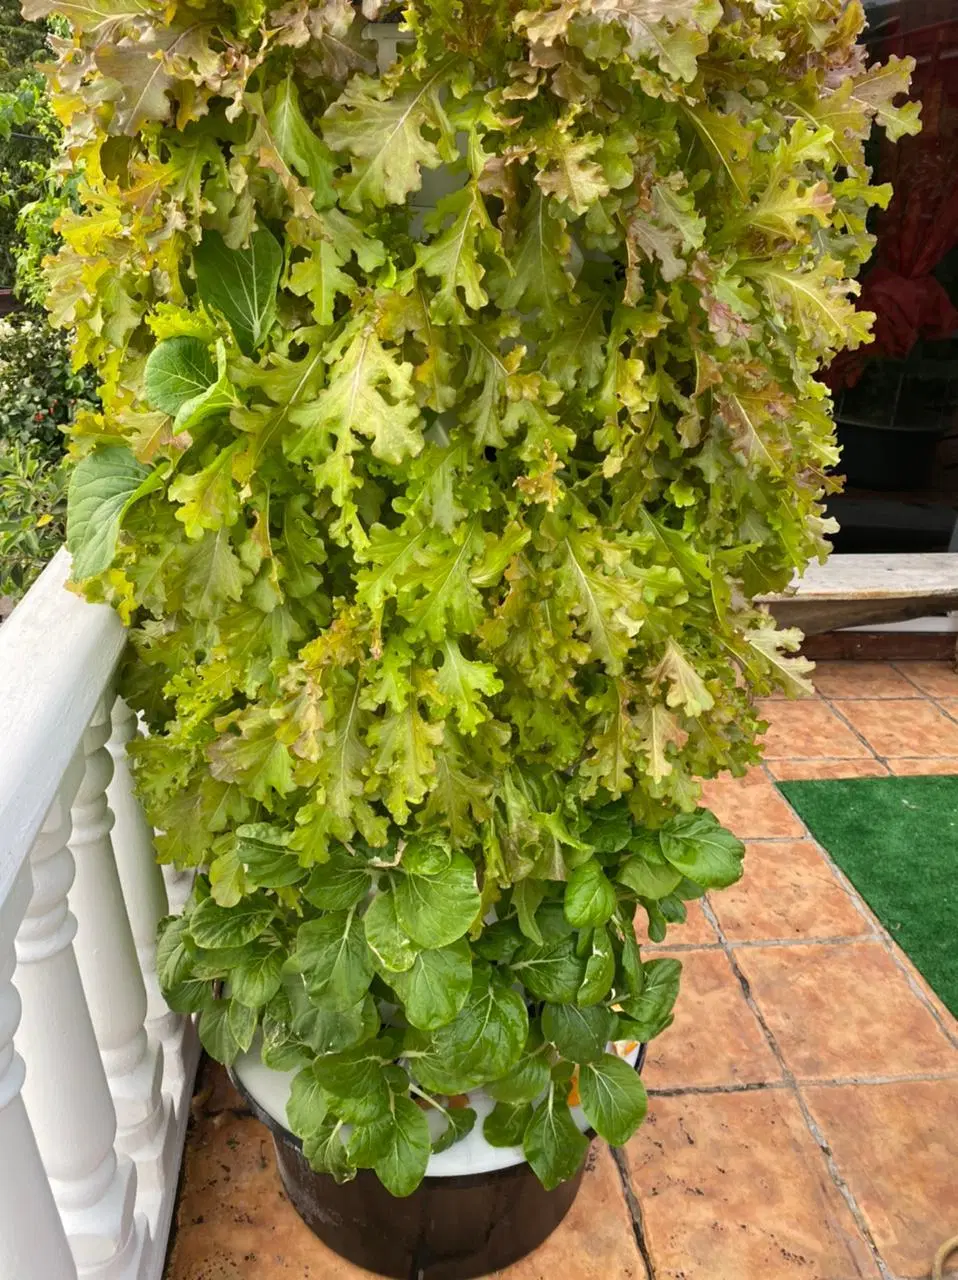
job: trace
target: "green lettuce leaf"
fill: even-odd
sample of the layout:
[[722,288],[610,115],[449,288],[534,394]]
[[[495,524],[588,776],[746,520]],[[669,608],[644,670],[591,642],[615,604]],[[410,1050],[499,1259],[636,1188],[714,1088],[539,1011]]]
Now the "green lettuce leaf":
[[245,354],[250,355],[263,343],[275,318],[278,286],[283,263],[283,251],[275,237],[265,227],[252,232],[246,248],[231,248],[219,233],[208,230],[194,252],[193,261],[199,295],[204,304],[212,310],[221,312],[230,325],[237,342]]

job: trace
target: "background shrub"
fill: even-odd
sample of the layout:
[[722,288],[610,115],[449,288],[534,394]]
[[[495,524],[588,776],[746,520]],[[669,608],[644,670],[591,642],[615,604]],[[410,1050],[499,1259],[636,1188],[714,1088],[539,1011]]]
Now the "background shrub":
[[63,541],[65,526],[65,476],[62,462],[52,461],[42,444],[0,441],[0,596],[18,597],[28,588]]
[[21,67],[19,79],[11,87],[0,92],[0,287],[12,288],[16,282],[21,231],[18,225],[26,209],[49,194],[51,170],[61,137],[60,127],[50,108],[42,75],[36,69]]
[[31,67],[47,58],[50,51],[47,43],[48,27],[47,22],[26,22],[22,16],[19,0],[0,0],[0,91],[8,91],[16,87],[23,78],[24,68]]
[[43,309],[47,294],[41,264],[60,244],[55,224],[63,211],[76,204],[77,170],[62,171],[58,159],[63,132],[51,108],[40,65],[50,57],[49,32],[66,26],[57,19],[36,23],[22,20],[18,0],[0,0],[0,288],[12,288],[25,305],[0,321],[0,594],[19,596],[30,584],[63,540],[63,484],[60,466],[64,448],[63,428],[71,423],[77,410],[96,403],[91,376],[72,369],[69,335],[50,328]]
[[37,458],[57,463],[63,454],[63,428],[72,421],[78,408],[93,406],[95,392],[89,372],[75,372],[72,368],[68,335],[52,330],[44,317],[26,309],[0,319],[0,440],[34,445]]

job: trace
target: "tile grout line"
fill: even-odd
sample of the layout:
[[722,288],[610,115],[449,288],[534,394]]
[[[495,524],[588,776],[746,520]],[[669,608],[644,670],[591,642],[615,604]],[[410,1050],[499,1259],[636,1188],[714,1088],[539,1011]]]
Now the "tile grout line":
[[899,661],[894,660],[890,660],[889,665],[910,684],[913,688],[917,690],[922,697],[926,696],[925,691],[921,689],[906,670],[902,670]]
[[[859,731],[836,704],[836,699],[831,695],[819,693],[819,697],[829,708],[859,739],[862,743],[885,768],[890,776],[911,776],[895,774],[891,769],[889,761],[893,759],[929,759],[952,758],[947,756],[910,755],[906,754],[894,757],[882,756],[871,744],[863,733]],[[928,702],[933,706],[952,723],[958,723],[958,714],[954,714],[942,705],[940,697],[920,689],[906,672],[901,671],[893,662],[891,667],[915,688],[915,694],[900,698],[850,698],[844,697],[838,700],[844,702],[869,701],[901,701]]]
[[958,1049],[958,1033],[952,1028],[923,988],[902,958],[903,952],[881,922],[842,871],[833,861],[827,850],[820,846],[828,864],[840,879],[844,888],[863,914],[867,912],[866,918],[874,921],[871,939],[881,946],[905,980],[909,988],[929,1014],[953,1048]]
[[609,1145],[609,1149],[617,1170],[627,1208],[630,1215],[635,1243],[646,1270],[647,1280],[656,1280],[655,1266],[645,1233],[644,1222],[641,1205],[632,1184],[631,1175],[624,1149]]
[[749,982],[738,964],[737,959],[711,906],[707,901],[703,901],[703,910],[715,930],[735,976],[741,987],[744,998],[763,1031],[770,1049],[780,1068],[785,1085],[789,1087],[802,1115],[808,1131],[823,1155],[831,1181],[845,1202],[873,1258],[882,1280],[895,1280],[886,1265],[858,1202],[842,1175],[824,1134],[812,1115],[798,1084],[751,990]]
[[880,762],[884,767],[888,768],[887,758],[880,755],[863,734],[849,719],[836,704],[834,700],[824,696],[823,700],[828,709],[847,727],[865,748],[871,758]]
[[[940,704],[940,699],[946,695],[934,695],[921,688],[914,680],[907,670],[902,669],[903,660],[890,662],[891,667],[917,690],[922,698],[932,701],[942,712],[952,720],[956,720],[956,717]],[[954,662],[947,662],[941,665],[947,665],[953,674],[956,668]],[[954,695],[958,698],[958,689]]]
[[942,1016],[935,1004],[928,996],[919,982],[901,957],[901,949],[882,927],[876,939],[884,949],[903,976],[911,990],[930,1014],[938,1027],[953,1048],[958,1049],[958,1034]]
[[[937,695],[921,691],[921,694],[924,699],[931,702],[941,713],[953,723],[958,723],[958,714],[956,714],[943,705],[943,698],[950,695]],[[904,678],[912,680],[905,672],[900,672]],[[958,697],[958,690],[956,690],[955,697]]]
[[649,1097],[669,1097],[702,1096],[748,1093],[770,1091],[788,1091],[792,1088],[786,1080],[772,1080],[768,1081],[742,1082],[735,1084],[676,1086],[674,1087],[648,1087],[647,1092]]
[[801,816],[788,800],[786,796],[777,786],[763,762],[763,766],[772,783],[802,828],[803,834],[802,839],[811,843],[823,856],[827,865],[835,876],[838,883],[868,927],[868,935],[876,940],[880,937],[880,933],[884,928],[851,881],[837,865],[824,847],[815,837]]
[[[901,950],[850,879],[834,861],[829,852],[814,836],[801,817],[788,801],[783,793],[779,792],[805,832],[804,838],[812,842],[820,852],[848,897],[870,928],[870,940],[881,945],[903,977],[912,992],[931,1016],[939,1029],[952,1047],[958,1049],[958,1033],[948,1024],[903,960]],[[763,763],[762,767],[771,780],[767,766]],[[709,906],[709,916],[715,915]],[[720,928],[716,922],[715,926],[718,932]],[[724,933],[720,933],[721,938],[725,937]]]
[[[883,1076],[857,1076],[826,1078],[795,1078],[796,1087],[813,1087],[817,1088],[858,1086],[866,1087],[890,1084],[948,1081],[958,1079],[958,1066],[955,1070],[938,1073],[930,1072]],[[735,1084],[648,1087],[648,1096],[677,1096],[744,1093],[765,1090],[784,1090],[792,1087],[786,1080],[759,1082],[743,1082]]]
[[[858,934],[846,935],[815,936],[781,939],[769,938],[729,939],[729,945],[737,949],[768,948],[784,948],[818,946],[836,946],[878,940],[877,932],[873,927]],[[646,944],[643,949],[647,952],[657,954],[665,952],[685,953],[693,951],[722,950],[721,942],[705,943]]]

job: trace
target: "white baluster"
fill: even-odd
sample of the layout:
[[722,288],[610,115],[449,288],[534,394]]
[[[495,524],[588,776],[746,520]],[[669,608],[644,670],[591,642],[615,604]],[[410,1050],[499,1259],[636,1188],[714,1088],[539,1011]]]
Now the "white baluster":
[[14,1051],[13,1038],[20,1019],[20,999],[11,982],[16,963],[13,940],[33,891],[28,867],[24,867],[0,912],[0,1153],[0,1280],[23,1280],[27,1277],[42,1277],[46,1280],[76,1280],[76,1269],[21,1093],[24,1077],[24,1062]]
[[185,905],[191,891],[195,877],[195,870],[180,870],[170,865],[163,865],[162,872],[166,887],[170,912],[174,914],[179,914]]
[[113,761],[106,744],[112,728],[108,710],[101,704],[83,738],[85,766],[72,811],[73,833],[69,843],[76,863],[76,876],[69,900],[77,919],[76,953],[94,1029],[117,1112],[117,1150],[136,1161],[141,1206],[154,1220],[161,1193],[175,1166],[170,1119],[171,1104],[162,1094],[163,1054],[161,1043],[148,1037],[145,1027],[147,1011],[146,991],[117,868],[111,837],[114,819],[105,794],[113,773]]
[[180,911],[192,887],[195,870],[180,871],[156,863],[152,830],[136,797],[125,746],[138,732],[137,717],[122,699],[116,699],[112,710],[113,732],[107,747],[114,761],[114,773],[106,794],[115,819],[112,841],[130,923],[141,964],[147,996],[147,1035],[162,1042],[164,1058],[163,1091],[168,1095],[177,1114],[189,1106],[193,1077],[201,1049],[193,1020],[170,1011],[163,998],[156,975],[156,926],[163,915]]
[[17,936],[15,983],[22,999],[23,1011],[18,1043],[29,1066],[22,1093],[81,1280],[139,1280],[150,1233],[146,1220],[134,1215],[137,1173],[131,1161],[115,1152],[116,1116],[73,949],[76,922],[68,909],[67,896],[74,874],[73,858],[67,845],[70,833],[70,804],[82,763],[70,769],[31,852],[33,894]]
[[144,980],[147,1000],[146,1033],[164,1045],[165,1084],[176,1084],[182,1080],[183,1015],[171,1013],[162,995],[156,973],[156,933],[158,924],[169,912],[166,884],[155,856],[151,830],[135,794],[125,746],[137,736],[137,717],[122,699],[117,698],[112,709],[113,732],[107,746],[114,763],[113,777],[107,789],[107,799],[114,818],[112,843],[130,925]]

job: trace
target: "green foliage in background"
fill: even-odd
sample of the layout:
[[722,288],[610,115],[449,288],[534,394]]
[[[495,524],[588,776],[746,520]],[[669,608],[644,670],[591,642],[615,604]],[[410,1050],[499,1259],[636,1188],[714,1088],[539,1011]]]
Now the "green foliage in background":
[[742,846],[698,805],[698,779],[757,760],[755,695],[805,686],[796,640],[750,602],[825,552],[824,472],[836,459],[827,393],[814,375],[837,349],[869,339],[852,278],[870,251],[866,212],[890,193],[870,187],[862,146],[875,119],[894,136],[918,128],[904,61],[866,70],[856,43],[862,9],[838,0],[615,0],[422,0],[404,11],[410,40],[385,74],[346,0],[120,5],[62,2],[77,34],[59,62],[56,105],[71,160],[82,165],[81,214],[63,216],[64,246],[50,272],[52,313],[98,372],[103,408],[76,419],[68,540],[88,596],[113,602],[129,624],[132,656],[124,691],[151,731],[135,748],[137,778],[165,860],[203,869],[186,911],[162,930],[160,975],[173,1008],[200,1012],[203,1044],[225,1062],[259,1042],[269,1065],[299,1069],[288,1116],[314,1166],[342,1179],[367,1166],[398,1196],[419,1185],[431,1150],[457,1140],[476,1118],[447,1099],[484,1085],[498,1102],[483,1131],[491,1141],[519,1145],[547,1187],[575,1173],[586,1147],[568,1108],[574,1076],[587,1121],[612,1142],[624,1142],[645,1114],[643,1087],[607,1044],[657,1035],[671,1020],[679,962],[642,958],[633,917],[659,941],[690,899],[739,877]]
[[91,409],[95,404],[95,389],[89,373],[73,371],[69,336],[50,327],[44,315],[23,309],[0,319],[0,441],[36,442],[41,456],[57,464],[64,452],[63,431],[80,409]]
[[69,34],[69,25],[63,18],[51,17],[29,22],[22,17],[18,0],[0,0],[0,287],[15,287],[18,297],[35,307],[43,307],[48,292],[42,270],[42,259],[60,245],[54,225],[61,212],[75,203],[79,176],[72,167],[58,165],[63,129],[52,110],[42,69],[52,57],[52,45]]
[[48,293],[42,267],[43,259],[60,246],[54,223],[65,208],[75,206],[79,176],[74,167],[58,164],[63,130],[52,109],[42,68],[51,60],[53,43],[69,34],[69,26],[63,18],[51,17],[32,23],[21,17],[18,0],[0,0],[0,287],[14,288],[19,299],[42,310]]
[[92,407],[96,395],[91,376],[73,371],[69,336],[51,329],[41,309],[48,293],[40,263],[59,246],[53,223],[73,198],[78,179],[55,169],[62,131],[50,107],[45,82],[37,66],[51,55],[47,36],[61,22],[24,22],[17,4],[1,0],[0,5],[0,287],[12,289],[29,305],[0,320],[0,594],[17,597],[28,587],[64,539],[64,478],[60,465],[64,449],[62,429],[71,419],[78,402]]
[[36,22],[24,21],[19,0],[0,0],[0,93],[8,92],[17,88],[27,70],[46,60],[50,51],[47,42],[48,27],[46,21]]
[[18,597],[29,587],[64,540],[66,512],[66,476],[62,462],[52,462],[41,445],[0,439],[0,596]]

